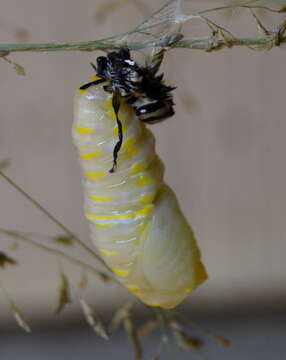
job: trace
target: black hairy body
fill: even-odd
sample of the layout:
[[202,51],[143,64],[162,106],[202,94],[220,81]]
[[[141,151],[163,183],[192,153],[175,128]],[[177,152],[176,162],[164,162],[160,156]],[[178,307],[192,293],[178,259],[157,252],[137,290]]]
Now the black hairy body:
[[106,82],[104,86],[104,90],[113,94],[113,106],[116,116],[119,133],[119,139],[115,146],[113,154],[113,166],[110,172],[114,172],[117,162],[118,153],[121,147],[123,139],[122,126],[118,117],[118,113],[120,106],[120,97],[126,98],[128,103],[133,107],[139,120],[148,123],[153,123],[161,121],[173,115],[174,115],[172,95],[169,93],[176,88],[164,84],[163,79],[163,74],[156,75],[163,58],[163,51],[154,56],[151,62],[144,67],[138,65],[130,56],[129,48],[123,48],[116,52],[112,52],[106,56],[101,56],[97,58],[97,65],[91,64],[99,78],[98,80],[82,85],[79,89],[85,89],[91,86]]

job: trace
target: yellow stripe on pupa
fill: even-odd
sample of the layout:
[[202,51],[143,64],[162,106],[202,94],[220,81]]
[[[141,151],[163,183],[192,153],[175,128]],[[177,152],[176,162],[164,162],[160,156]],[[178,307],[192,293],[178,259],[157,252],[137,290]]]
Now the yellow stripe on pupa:
[[137,286],[127,286],[128,289],[133,292],[137,292],[141,289]]
[[152,203],[154,199],[155,195],[153,194],[148,194],[146,195],[141,198],[140,197],[139,203],[141,204],[145,204]]
[[127,151],[131,150],[134,146],[135,142],[135,138],[131,138],[133,137],[130,138],[125,141],[124,142],[122,146],[122,149]]
[[120,277],[126,277],[128,275],[129,271],[130,270],[124,270],[117,268],[112,268],[113,271]]
[[87,89],[82,89],[79,87],[78,89],[80,94],[83,95],[87,95],[88,91]]
[[127,214],[119,215],[115,215],[105,216],[99,215],[85,214],[85,217],[89,220],[101,221],[118,220],[122,220],[133,219],[139,217],[145,217],[149,215],[150,215],[154,208],[154,204],[148,204],[141,209],[135,212],[131,212]]
[[151,214],[154,208],[154,205],[153,204],[149,204],[147,205],[142,209],[136,212],[136,217],[143,217],[147,216]]
[[126,151],[125,155],[126,159],[130,159],[137,155],[139,153],[139,149],[138,148],[134,146],[133,148],[127,151]]
[[96,81],[100,79],[99,77],[94,75],[95,76],[91,76],[90,79],[91,82]]
[[88,178],[88,179],[93,180],[99,179],[107,175],[107,172],[105,171],[101,172],[97,172],[93,173],[93,172],[83,174]]
[[118,220],[122,220],[131,219],[135,217],[133,212],[130,214],[123,215],[105,216],[95,215],[89,214],[85,214],[85,217],[89,220],[101,221]]
[[108,257],[111,256],[117,256],[118,254],[117,252],[113,251],[109,251],[104,249],[100,249],[100,251],[103,255]]
[[77,132],[84,135],[85,134],[92,134],[94,133],[94,129],[90,128],[82,127],[77,126],[75,129]]
[[130,171],[130,174],[133,175],[138,173],[144,170],[145,170],[146,166],[146,163],[144,162],[139,162],[135,163],[132,167]]
[[151,184],[154,183],[154,179],[149,176],[145,175],[140,175],[136,183],[136,186],[140,187],[142,186],[146,186]]
[[136,144],[136,139],[135,137],[131,137],[125,141],[124,142],[122,146],[123,151],[125,152],[125,157],[128,159],[130,159],[138,154],[140,150],[139,149],[135,144]]
[[101,224],[97,223],[96,225],[95,223],[96,228],[103,229],[107,229],[112,227],[116,225],[111,223],[112,224]]
[[108,202],[113,200],[115,198],[108,196],[100,196],[95,195],[91,196],[91,198],[93,201],[100,202]]
[[81,154],[80,157],[84,160],[91,160],[99,156],[102,153],[99,151],[97,151],[93,153]]

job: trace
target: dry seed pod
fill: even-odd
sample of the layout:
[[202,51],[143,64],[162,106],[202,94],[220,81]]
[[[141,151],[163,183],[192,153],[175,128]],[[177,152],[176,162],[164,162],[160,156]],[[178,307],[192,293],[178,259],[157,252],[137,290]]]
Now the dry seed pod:
[[73,138],[78,151],[84,175],[85,205],[85,217],[89,220],[92,240],[102,255],[106,263],[114,272],[122,283],[146,304],[169,309],[176,306],[201,283],[208,278],[200,258],[200,253],[193,233],[180,209],[173,191],[163,181],[164,166],[154,151],[155,143],[153,134],[136,117],[132,108],[121,98],[119,117],[123,125],[124,143],[119,153],[117,169],[113,174],[108,172],[113,162],[113,149],[118,138],[118,134],[112,102],[112,95],[104,91],[101,85],[82,91],[77,91],[75,95]]

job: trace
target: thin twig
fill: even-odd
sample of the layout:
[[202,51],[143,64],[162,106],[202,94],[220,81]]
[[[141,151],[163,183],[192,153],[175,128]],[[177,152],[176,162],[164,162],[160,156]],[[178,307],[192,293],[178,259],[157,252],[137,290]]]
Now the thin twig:
[[40,211],[45,215],[75,241],[84,249],[99,261],[105,268],[109,270],[109,269],[105,263],[100,257],[97,253],[90,248],[76,235],[68,228],[62,223],[45,208],[36,200],[12,180],[11,177],[10,177],[5,174],[0,169],[0,176],[4,179],[14,188],[20,193],[28,200]]
[[[123,44],[116,42],[104,42],[95,40],[97,41],[81,42],[73,43],[69,42],[65,43],[18,44],[0,44],[0,52],[4,51],[9,53],[16,52],[44,52],[67,51],[90,51],[116,49],[122,48]],[[202,50],[206,51],[209,50],[211,40],[207,38],[199,38],[197,39],[183,39],[174,44],[171,48],[182,48],[196,50]],[[265,37],[251,37],[247,38],[240,38],[228,39],[232,47],[237,46],[242,46],[246,47],[253,46],[265,46],[270,43],[270,39]],[[153,41],[147,42],[127,42],[123,45],[127,47],[131,50],[138,50],[154,46],[160,44]],[[221,40],[218,40],[217,50],[227,47],[225,41]],[[286,37],[282,37],[279,43],[286,43]]]
[[249,8],[250,11],[257,27],[259,31],[262,35],[269,36],[270,34],[269,30],[262,24],[262,22],[255,13],[253,9],[251,8]]
[[286,6],[283,7],[279,9],[273,9],[269,7],[260,5],[244,5],[240,7],[242,7],[256,9],[260,9],[271,12],[276,13],[282,13],[286,12]]
[[103,277],[110,278],[111,280],[110,276],[100,270],[97,269],[91,265],[71,256],[60,250],[53,248],[51,248],[32,239],[28,237],[20,232],[17,231],[0,228],[0,233],[10,237],[12,237],[18,240],[20,240],[30,244],[40,249],[45,251],[59,256],[69,261],[70,262],[87,269],[98,275],[102,278]]
[[[254,38],[240,38],[228,39],[228,46],[224,40],[217,40],[216,50],[220,50],[224,48],[232,47],[237,46],[243,46],[247,47],[254,46],[265,47],[272,43],[273,39],[266,37],[258,37]],[[212,44],[212,39],[183,39],[176,44],[173,48],[181,48],[201,50],[205,51],[209,49]],[[286,43],[286,37],[282,37],[279,44]]]
[[[11,53],[16,52],[34,52],[79,51],[86,51],[107,50],[118,49],[125,46],[132,50],[139,50],[145,48],[157,46],[165,47],[169,45],[168,41],[168,37],[155,39],[151,37],[145,41],[128,41],[128,35],[133,35],[137,33],[150,32],[150,30],[166,24],[170,22],[170,18],[164,18],[154,23],[149,24],[152,19],[169,5],[176,1],[174,0],[169,0],[159,9],[153,13],[132,30],[113,36],[103,39],[79,42],[59,42],[22,44],[24,43],[8,44],[0,44],[0,56],[6,56]],[[229,39],[228,44],[222,39],[218,41],[216,48],[218,50],[228,46],[233,46],[258,47],[267,49],[271,40],[269,37],[257,37],[253,38],[239,38]],[[173,48],[184,48],[196,50],[202,50],[209,51],[210,47],[211,39],[206,38],[190,39],[186,39],[180,40],[179,38],[171,44]],[[187,15],[183,14],[187,19],[200,18],[207,14],[224,10],[245,7],[255,7],[251,5],[262,0],[248,0],[250,1],[239,2],[229,5],[207,9]],[[279,38],[279,44],[286,42],[286,37]],[[174,18],[171,22],[176,20]]]

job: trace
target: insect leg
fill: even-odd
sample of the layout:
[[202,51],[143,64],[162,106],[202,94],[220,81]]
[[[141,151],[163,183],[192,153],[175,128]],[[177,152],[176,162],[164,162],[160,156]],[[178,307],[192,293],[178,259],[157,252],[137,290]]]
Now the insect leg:
[[97,73],[97,69],[94,63],[91,62],[90,64],[96,73]]
[[84,90],[92,86],[97,85],[106,81],[105,79],[100,79],[93,81],[85,84],[80,87],[80,90]]
[[116,117],[117,124],[118,130],[118,135],[119,139],[114,148],[113,153],[113,165],[109,172],[112,173],[114,172],[117,165],[118,152],[119,152],[122,145],[123,139],[123,133],[122,124],[118,116],[118,114],[120,106],[120,96],[119,92],[115,91],[113,93],[112,103],[113,107]]
[[147,63],[147,67],[149,71],[152,75],[155,75],[158,71],[161,64],[166,50],[164,49],[162,49],[158,52],[157,52],[152,56],[150,61],[148,65]]

